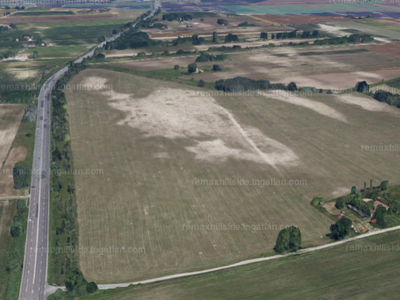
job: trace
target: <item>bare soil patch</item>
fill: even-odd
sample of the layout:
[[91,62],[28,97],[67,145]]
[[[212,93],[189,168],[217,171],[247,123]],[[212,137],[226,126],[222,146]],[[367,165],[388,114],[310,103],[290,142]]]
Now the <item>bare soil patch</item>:
[[396,42],[398,43],[389,43],[381,44],[369,45],[365,46],[365,48],[376,52],[395,57],[400,58],[400,43]]

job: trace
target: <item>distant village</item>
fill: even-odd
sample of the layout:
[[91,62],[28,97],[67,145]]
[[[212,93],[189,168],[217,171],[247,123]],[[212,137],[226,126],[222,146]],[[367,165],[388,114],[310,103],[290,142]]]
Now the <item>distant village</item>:
[[[12,40],[14,41],[12,42],[21,43],[21,47],[23,47],[27,49],[34,49],[38,47],[47,47],[46,43],[45,43],[40,40],[35,40],[35,37],[30,35],[23,35]],[[25,61],[31,58],[36,58],[38,57],[36,50],[33,54],[24,53],[20,54],[16,53],[17,54],[12,54],[8,53],[4,55],[4,53],[2,58],[1,56],[1,60],[2,62],[13,61]],[[12,30],[16,28],[14,24],[9,24],[11,25],[4,25],[0,26],[0,32],[5,31]]]

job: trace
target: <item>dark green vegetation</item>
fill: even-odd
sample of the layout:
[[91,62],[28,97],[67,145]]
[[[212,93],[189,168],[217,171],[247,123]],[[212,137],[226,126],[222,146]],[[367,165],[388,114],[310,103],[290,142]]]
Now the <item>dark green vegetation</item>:
[[55,249],[49,257],[49,280],[51,283],[56,282],[65,284],[67,291],[63,293],[55,299],[74,297],[88,293],[94,292],[97,288],[96,283],[87,283],[78,267],[78,254],[76,250],[78,247],[78,232],[76,220],[76,204],[74,194],[74,182],[71,151],[69,139],[69,130],[67,104],[63,89],[71,78],[85,68],[85,63],[80,64],[70,64],[68,72],[57,82],[52,94],[52,128],[51,132],[52,140],[51,148],[52,153],[51,164],[51,208],[50,231],[50,245],[51,249]]
[[276,242],[275,248],[274,248],[276,252],[282,254],[286,252],[291,252],[299,250],[301,247],[301,234],[300,229],[294,226],[291,226],[291,227],[283,229],[279,232]]
[[26,234],[28,211],[25,200],[10,200],[7,206],[3,208],[2,219],[2,223],[4,227],[1,228],[0,239],[0,299],[9,300],[17,299],[18,297],[21,278],[24,255],[24,249]]
[[267,80],[253,80],[248,78],[242,77],[235,77],[237,78],[228,79],[224,80],[222,79],[215,82],[215,89],[219,90],[223,90],[225,92],[239,92],[259,90],[271,90],[276,89],[285,90],[287,89],[285,85],[281,83],[272,84]]
[[388,104],[395,107],[400,108],[400,95],[398,94],[393,94],[389,92],[383,90],[379,90],[377,91],[376,91],[373,97],[377,100],[384,103]]
[[[78,298],[88,300],[135,300],[154,299],[163,294],[163,299],[172,300],[185,300],[189,297],[200,299],[217,299],[230,299],[234,300],[251,299],[301,300],[306,299],[396,299],[398,292],[398,280],[400,280],[400,271],[398,267],[400,260],[398,253],[400,240],[399,231],[395,231],[348,243],[331,248],[310,253],[292,256],[208,274],[144,285],[97,292],[95,294]],[[362,288],[356,283],[362,280]]]
[[229,34],[225,36],[225,43],[238,42],[239,40],[238,35],[235,35],[231,33],[229,33]]
[[21,189],[26,188],[29,186],[30,176],[30,170],[21,166],[16,166],[13,168],[13,172],[14,188],[17,189]]
[[197,62],[222,61],[229,60],[232,58],[227,54],[215,55],[206,53],[202,53],[199,57],[196,58],[196,62]]
[[337,44],[356,43],[369,43],[375,40],[369,35],[367,34],[353,34],[349,36],[340,37],[330,38],[319,40],[314,41],[314,45],[333,45]]
[[333,239],[338,240],[348,237],[352,223],[352,221],[344,216],[343,217],[336,222],[336,223],[331,225],[330,230],[330,237]]

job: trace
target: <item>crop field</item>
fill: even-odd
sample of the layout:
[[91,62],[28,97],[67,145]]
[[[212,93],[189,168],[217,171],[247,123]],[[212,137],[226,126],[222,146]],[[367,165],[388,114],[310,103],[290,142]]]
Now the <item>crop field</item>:
[[398,253],[400,243],[399,232],[396,231],[320,251],[303,255],[296,255],[286,258],[208,274],[140,286],[135,286],[109,291],[101,291],[93,295],[81,298],[87,300],[91,299],[102,300],[126,300],[130,299],[147,300],[155,299],[174,300],[195,298],[200,299],[280,299],[374,299],[392,299],[397,297],[397,283],[400,278],[400,272],[397,267],[400,260]]
[[9,281],[8,275],[6,271],[6,267],[10,249],[12,245],[13,240],[10,234],[10,229],[13,223],[13,217],[15,213],[16,209],[16,201],[0,201],[1,218],[0,221],[0,268],[0,299],[6,299],[7,292]]
[[21,195],[22,191],[18,191],[14,189],[14,183],[12,173],[12,169],[17,162],[25,160],[28,150],[19,143],[14,143],[20,125],[24,107],[23,105],[15,104],[1,104],[0,107],[0,159],[1,163],[0,182],[0,196],[3,197]]
[[[293,80],[300,86],[313,86],[319,88],[331,89],[352,87],[360,80],[366,80],[371,83],[394,78],[399,76],[400,64],[400,59],[378,52],[368,50],[369,46],[358,45],[352,46],[338,46],[291,47],[255,49],[250,51],[229,53],[231,61],[198,63],[199,69],[211,69],[213,64],[218,64],[224,72],[207,72],[182,76],[185,79],[193,78],[197,80],[201,79],[211,82],[221,79],[232,78],[238,76],[249,77],[255,79],[266,79],[271,81],[288,83]],[[164,69],[173,68],[176,64],[184,67],[195,61],[195,57],[186,57],[178,58],[168,57],[166,58],[148,59],[144,60],[119,63],[112,63],[112,65],[144,71],[159,69],[161,65]],[[385,44],[375,46],[385,48]],[[195,46],[202,50],[202,46]]]
[[373,20],[361,20],[363,21],[347,22],[337,21],[329,23],[332,25],[346,28],[350,30],[355,30],[363,32],[375,36],[388,38],[389,40],[396,41],[400,40],[400,27],[396,25],[391,25],[383,23]]
[[[371,178],[377,183],[384,179],[398,184],[399,153],[361,151],[364,144],[389,144],[397,137],[400,112],[372,99],[356,95],[324,95],[307,97],[281,93],[239,96],[212,96],[212,91],[105,70],[89,69],[76,76],[70,84],[82,83],[89,86],[102,85],[113,89],[69,91],[66,96],[69,104],[72,148],[75,169],[104,171],[95,175],[77,175],[75,179],[78,206],[79,246],[89,250],[80,252],[80,267],[87,279],[101,283],[124,282],[222,265],[271,252],[280,228],[294,224],[298,225],[302,232],[304,247],[328,242],[327,234],[332,220],[310,206],[311,197],[320,196],[330,199],[347,191],[352,184],[358,185]],[[368,119],[369,129],[364,130]]]
[[[374,12],[383,11],[387,10],[387,8],[375,6],[371,4],[363,3],[320,3],[299,4],[293,5],[278,4],[276,5],[250,5],[244,6],[224,5],[223,7],[229,10],[239,14],[272,14],[276,15],[299,14],[314,14],[323,13],[344,12],[348,13],[353,12]],[[391,11],[400,11],[400,9],[392,8]]]

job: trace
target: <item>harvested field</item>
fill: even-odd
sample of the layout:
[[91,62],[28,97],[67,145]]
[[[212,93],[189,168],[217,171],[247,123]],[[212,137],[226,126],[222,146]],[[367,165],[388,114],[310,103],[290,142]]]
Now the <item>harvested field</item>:
[[[312,86],[331,89],[352,87],[360,80],[366,80],[370,83],[375,83],[384,79],[391,79],[399,76],[400,59],[371,51],[360,51],[366,46],[357,45],[353,46],[331,46],[307,48],[296,47],[256,49],[247,53],[230,53],[232,60],[218,63],[225,72],[195,74],[194,78],[209,81],[213,81],[241,76],[257,79],[266,79],[275,82],[288,83],[293,80],[300,86]],[[190,79],[194,75],[188,75],[183,78]],[[204,65],[199,63],[200,68]]]
[[292,81],[296,82],[300,86],[309,86],[326,89],[337,89],[339,90],[345,88],[345,89],[349,88],[354,87],[357,82],[366,80],[370,84],[376,83],[384,80],[388,80],[399,77],[400,72],[400,68],[392,68],[394,69],[380,70],[373,70],[366,72],[353,72],[331,73],[311,75],[290,77],[274,80],[277,82],[281,82],[288,83]]
[[212,47],[224,46],[227,47],[240,46],[243,48],[249,48],[260,47],[266,45],[272,44],[277,46],[287,44],[291,42],[294,43],[307,42],[312,43],[317,39],[291,39],[289,40],[271,40],[261,41],[243,42],[239,42],[220,45],[203,45],[195,46],[195,48],[201,51],[205,51]]
[[6,161],[9,151],[18,129],[23,113],[24,109],[24,105],[8,104],[1,104],[0,107],[0,162],[2,167]]
[[330,199],[339,187],[358,185],[372,177],[375,183],[387,178],[391,183],[398,183],[399,154],[386,152],[362,152],[362,145],[369,143],[386,144],[396,140],[400,114],[396,109],[374,112],[336,99],[333,94],[309,98],[287,94],[274,94],[235,96],[213,96],[207,90],[110,71],[88,69],[73,78],[71,84],[79,82],[108,84],[113,86],[113,91],[67,91],[67,98],[69,105],[72,148],[75,169],[103,169],[103,175],[81,176],[75,178],[80,231],[79,246],[95,249],[114,249],[107,252],[80,251],[80,266],[86,278],[101,283],[128,281],[212,267],[259,255],[271,251],[280,228],[293,224],[300,226],[304,245],[315,245],[327,242],[326,234],[332,221],[309,205],[310,199],[316,195]]
[[267,23],[279,26],[280,25],[297,25],[315,23],[322,23],[336,21],[351,21],[351,18],[341,17],[328,16],[308,15],[300,14],[302,15],[272,15],[268,14],[262,15],[255,14],[257,15],[250,15],[255,19],[263,21]]
[[54,23],[77,22],[90,22],[106,20],[113,20],[118,19],[118,14],[114,13],[115,14],[105,14],[91,15],[69,16],[57,16],[35,17],[20,17],[4,18],[0,18],[0,24],[9,24],[11,21],[16,24],[21,23]]
[[197,55],[192,55],[194,56],[174,57],[149,59],[147,59],[117,63],[112,63],[109,65],[125,68],[139,70],[143,71],[156,70],[160,69],[160,66],[165,69],[172,68],[177,64],[183,67],[185,67],[189,64],[194,62]]
[[391,56],[395,57],[400,58],[400,43],[386,43],[388,44],[383,44],[369,45],[365,46],[365,48],[373,51],[376,52]]
[[20,195],[20,193],[14,189],[14,185],[12,171],[15,163],[25,159],[26,155],[26,148],[21,147],[10,149],[18,130],[23,113],[24,107],[23,105],[7,104],[2,104],[0,107],[0,161],[1,165],[0,180],[0,196],[9,196]]

